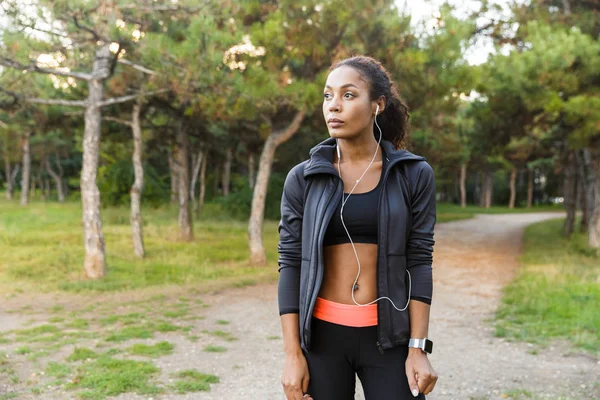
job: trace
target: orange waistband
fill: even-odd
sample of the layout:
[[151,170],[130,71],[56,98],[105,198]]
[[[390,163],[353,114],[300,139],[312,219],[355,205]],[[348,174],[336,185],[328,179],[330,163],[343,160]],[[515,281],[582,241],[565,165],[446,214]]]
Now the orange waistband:
[[365,306],[361,306],[339,303],[317,297],[313,313],[314,318],[341,325],[353,327],[364,327],[377,325],[378,321],[377,316],[377,305],[376,303]]

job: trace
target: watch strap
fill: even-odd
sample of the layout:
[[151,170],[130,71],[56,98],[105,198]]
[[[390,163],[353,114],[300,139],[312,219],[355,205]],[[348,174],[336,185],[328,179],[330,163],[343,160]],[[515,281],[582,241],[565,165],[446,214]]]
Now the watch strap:
[[420,348],[423,351],[429,354],[431,354],[433,346],[433,342],[427,338],[410,338],[409,340],[408,347],[416,348]]

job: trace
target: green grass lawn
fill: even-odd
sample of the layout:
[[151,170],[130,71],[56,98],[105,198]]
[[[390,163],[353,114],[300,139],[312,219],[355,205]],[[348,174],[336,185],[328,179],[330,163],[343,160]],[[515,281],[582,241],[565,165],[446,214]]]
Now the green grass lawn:
[[[33,201],[26,207],[19,206],[18,201],[8,201],[0,197],[0,282],[6,282],[10,291],[36,290],[41,291],[63,290],[70,291],[92,290],[97,291],[125,290],[158,285],[178,285],[228,279],[236,286],[252,284],[258,280],[275,280],[277,276],[277,221],[265,221],[263,235],[269,267],[260,268],[248,266],[247,222],[229,219],[217,205],[208,204],[201,218],[194,223],[195,240],[190,243],[178,241],[177,208],[172,206],[155,209],[146,207],[143,211],[146,256],[142,261],[133,255],[129,221],[129,209],[125,207],[109,207],[102,210],[103,225],[106,248],[108,274],[105,279],[98,281],[86,281],[83,271],[84,254],[81,223],[81,206],[79,202],[71,201],[64,204],[49,202]],[[509,212],[507,208],[497,207],[487,210],[472,206],[462,209],[456,205],[438,204],[438,222],[470,218],[477,212]],[[524,212],[522,208],[513,212]]]
[[561,237],[560,232],[564,219],[556,219],[535,224],[525,228],[524,249],[521,259],[522,265],[513,282],[506,287],[501,305],[496,314],[496,335],[542,345],[546,345],[550,339],[558,338],[570,340],[576,347],[595,353],[600,352],[600,256],[587,246],[587,234],[576,233],[569,239]]
[[105,279],[93,282],[84,280],[83,269],[84,254],[81,221],[81,207],[79,202],[69,202],[64,204],[35,202],[26,207],[1,199],[0,206],[0,281],[9,284],[9,289],[19,291],[33,288],[37,291],[52,291],[57,289],[70,291],[95,290],[100,291],[130,289],[156,285],[173,284],[186,284],[226,278],[246,284],[252,283],[252,279],[275,279],[277,271],[277,248],[278,234],[276,221],[265,221],[263,233],[269,267],[257,268],[248,265],[247,223],[213,216],[218,215],[208,206],[204,214],[214,218],[196,220],[194,226],[195,240],[190,243],[178,241],[177,208],[143,209],[146,256],[142,261],[133,255],[129,220],[129,211],[126,207],[102,209],[102,216],[107,258],[108,273]]

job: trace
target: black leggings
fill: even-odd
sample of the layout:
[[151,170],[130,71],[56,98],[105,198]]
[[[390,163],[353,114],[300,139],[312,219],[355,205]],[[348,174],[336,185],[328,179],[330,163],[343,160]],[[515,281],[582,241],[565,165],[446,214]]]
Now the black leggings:
[[354,399],[356,383],[355,379],[356,373],[361,381],[366,400],[425,400],[425,395],[421,393],[416,399],[411,393],[405,370],[405,363],[408,353],[408,347],[400,346],[385,350],[383,355],[379,352],[376,345],[377,339],[377,326],[363,327],[349,327],[328,322],[312,317],[312,348],[305,356],[308,363],[310,377],[308,391],[314,400],[345,400]]

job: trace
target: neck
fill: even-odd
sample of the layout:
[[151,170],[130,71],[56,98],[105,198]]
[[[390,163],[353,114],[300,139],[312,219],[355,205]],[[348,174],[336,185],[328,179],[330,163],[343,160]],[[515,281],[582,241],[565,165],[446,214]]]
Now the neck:
[[[340,149],[342,161],[348,163],[357,163],[370,162],[373,158],[373,156],[378,149],[378,144],[373,135],[361,135],[357,138],[345,139],[338,139],[337,142]],[[378,151],[374,161],[382,160],[382,152]],[[335,162],[338,162],[337,157],[337,153],[335,153]]]

